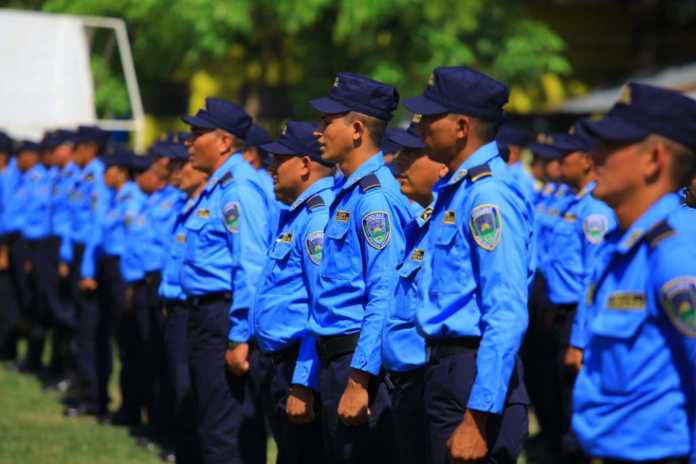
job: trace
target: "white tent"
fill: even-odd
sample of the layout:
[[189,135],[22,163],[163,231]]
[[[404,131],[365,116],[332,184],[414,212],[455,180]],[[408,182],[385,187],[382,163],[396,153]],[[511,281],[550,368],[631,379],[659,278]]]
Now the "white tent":
[[[633,81],[678,90],[696,100],[696,63],[683,66],[668,68],[652,74],[626,78],[626,82]],[[598,113],[608,111],[619,96],[622,86],[595,90],[585,96],[563,102],[555,111],[566,113]]]
[[[16,138],[40,139],[44,131],[62,127],[74,127],[80,124],[96,124],[106,130],[130,130],[136,132],[136,148],[142,148],[142,138],[144,126],[144,116],[125,27],[121,19],[82,17],[10,10],[0,10],[0,128]],[[97,119],[94,100],[94,85],[90,65],[90,28],[108,28],[114,30],[130,97],[133,119],[113,121]]]

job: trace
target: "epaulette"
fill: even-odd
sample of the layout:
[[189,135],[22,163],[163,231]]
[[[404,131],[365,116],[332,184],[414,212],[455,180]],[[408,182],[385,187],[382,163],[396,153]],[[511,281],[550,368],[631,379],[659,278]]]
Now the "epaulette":
[[371,173],[362,178],[359,182],[360,189],[364,193],[377,188],[381,187],[381,183],[376,175]]
[[667,220],[663,220],[651,228],[644,236],[650,247],[654,249],[661,242],[665,239],[675,234],[676,232],[670,225]]
[[307,200],[307,205],[310,210],[314,210],[325,206],[325,202],[324,201],[320,195],[314,195]]
[[492,176],[493,173],[488,164],[482,164],[472,168],[468,170],[467,176],[471,182],[475,182],[486,177]]
[[222,187],[226,187],[234,178],[233,174],[229,171],[223,175],[218,182],[219,183],[220,183]]

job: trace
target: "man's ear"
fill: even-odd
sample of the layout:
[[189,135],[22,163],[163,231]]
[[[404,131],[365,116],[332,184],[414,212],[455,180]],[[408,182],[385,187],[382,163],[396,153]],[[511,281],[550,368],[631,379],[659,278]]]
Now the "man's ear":
[[644,176],[650,183],[656,180],[662,172],[668,172],[670,167],[670,156],[669,151],[663,142],[659,139],[651,143],[646,154],[647,158],[645,162],[645,169]]
[[472,124],[473,124],[471,118],[463,115],[453,115],[455,118],[455,124],[456,136],[457,140],[463,140],[469,137],[473,129]]
[[351,123],[353,141],[355,146],[359,145],[359,144],[366,135],[366,129],[364,123],[360,120],[356,118]]
[[230,152],[235,141],[234,136],[233,136],[225,131],[218,131],[218,147],[219,155],[221,156],[225,154]]
[[311,167],[312,161],[310,157],[305,155],[300,158],[301,160],[301,175],[303,178],[307,178],[311,173]]

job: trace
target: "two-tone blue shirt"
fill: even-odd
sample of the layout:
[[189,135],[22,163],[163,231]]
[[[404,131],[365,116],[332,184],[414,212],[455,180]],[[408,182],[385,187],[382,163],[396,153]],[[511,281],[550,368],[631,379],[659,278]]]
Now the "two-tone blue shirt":
[[53,234],[61,239],[60,252],[60,258],[62,262],[68,263],[72,261],[72,247],[70,239],[72,226],[71,221],[70,200],[70,196],[80,170],[73,162],[70,162],[61,169],[56,167],[56,173],[53,179],[51,212]]
[[25,196],[27,200],[24,206],[25,221],[21,231],[23,237],[29,240],[38,240],[46,238],[51,235],[51,205],[52,183],[48,171],[44,165],[39,163],[34,166],[25,173],[18,195]]
[[606,236],[602,253],[605,266],[595,268],[591,277],[581,324],[577,324],[573,331],[583,330],[585,340],[583,366],[576,381],[573,402],[573,427],[584,450],[592,456],[634,461],[647,461],[690,456],[692,462],[696,462],[696,244],[696,212],[680,207],[677,194],[668,194],[654,204],[626,231],[616,230]]
[[164,300],[169,300],[182,301],[186,299],[186,295],[181,287],[180,280],[180,273],[182,262],[186,247],[186,230],[184,226],[185,219],[195,205],[197,197],[185,198],[187,197],[181,194],[173,208],[178,212],[173,229],[173,233],[170,237],[170,244],[166,247],[167,253],[165,257],[162,272],[162,277],[159,288],[159,295]]
[[382,363],[382,330],[390,307],[397,276],[395,270],[404,252],[404,229],[412,218],[406,197],[401,194],[398,183],[384,162],[383,153],[379,152],[366,161],[347,178],[343,176],[336,185],[336,196],[329,210],[329,218],[324,237],[324,251],[319,272],[316,297],[312,308],[309,325],[311,332],[317,336],[332,336],[360,333],[358,343],[352,358],[351,367],[375,375],[379,373]]
[[457,171],[439,181],[435,188],[437,196],[428,233],[428,251],[423,262],[423,270],[432,277],[428,286],[420,290],[417,320],[419,330],[430,342],[462,337],[481,337],[477,358],[477,372],[468,403],[470,409],[498,414],[502,412],[517,354],[528,323],[527,299],[534,268],[534,213],[532,205],[517,188],[504,161],[500,157],[496,142],[491,142],[481,147],[467,159]]

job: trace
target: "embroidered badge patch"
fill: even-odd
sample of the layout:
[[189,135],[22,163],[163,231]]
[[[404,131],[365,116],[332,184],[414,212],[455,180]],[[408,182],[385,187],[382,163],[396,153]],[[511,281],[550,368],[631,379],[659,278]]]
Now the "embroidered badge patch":
[[233,234],[238,233],[239,229],[240,203],[233,201],[226,204],[223,209],[223,215],[225,227],[229,232]]
[[388,213],[383,211],[376,211],[365,214],[362,218],[361,222],[363,232],[369,245],[378,250],[384,249],[389,242],[391,233],[389,217]]
[[454,210],[449,210],[444,213],[443,222],[445,224],[455,224],[456,222],[456,215]]
[[690,337],[696,337],[696,277],[680,277],[671,280],[664,285],[661,290],[661,297],[664,309],[670,319],[677,329],[684,334]]
[[196,211],[196,215],[201,218],[205,219],[209,218],[209,210],[207,209],[199,209]]
[[319,265],[321,261],[323,249],[324,235],[324,231],[315,231],[308,234],[307,238],[305,243],[307,252],[310,259],[314,264]]
[[292,243],[292,239],[293,237],[292,233],[280,233],[282,234],[278,237],[277,242],[289,244]]
[[427,221],[431,218],[433,210],[433,208],[429,206],[421,213],[420,218],[421,220],[425,222]]
[[423,249],[415,248],[411,254],[410,259],[414,261],[421,262],[422,262],[424,255],[425,251]]
[[489,204],[478,205],[471,213],[470,222],[470,228],[474,239],[479,246],[484,249],[490,251],[494,250],[500,242],[502,231],[502,220],[499,209],[496,205]]
[[646,308],[646,297],[644,293],[636,292],[615,292],[608,295],[607,306],[608,309],[629,311],[632,310],[642,310]]
[[605,215],[597,214],[590,214],[583,222],[583,231],[586,238],[589,242],[596,245],[602,242],[606,233],[607,233],[609,226],[609,220]]
[[347,223],[349,220],[350,216],[350,212],[346,211],[338,210],[335,217],[336,221],[341,222]]

